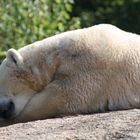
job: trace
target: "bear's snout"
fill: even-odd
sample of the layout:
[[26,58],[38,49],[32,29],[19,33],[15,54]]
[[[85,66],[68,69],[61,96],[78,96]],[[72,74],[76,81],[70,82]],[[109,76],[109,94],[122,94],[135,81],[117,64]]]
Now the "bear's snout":
[[10,99],[6,99],[8,100],[0,101],[0,118],[7,119],[9,119],[13,117],[15,109],[15,106],[12,100]]

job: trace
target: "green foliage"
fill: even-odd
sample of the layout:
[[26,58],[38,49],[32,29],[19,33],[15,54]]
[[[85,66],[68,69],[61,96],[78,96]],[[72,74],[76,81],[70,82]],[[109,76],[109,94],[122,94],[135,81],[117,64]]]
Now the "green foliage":
[[4,51],[12,47],[17,49],[25,45],[44,38],[67,30],[71,30],[82,27],[86,27],[101,23],[110,23],[115,25],[123,29],[128,31],[133,32],[140,34],[140,18],[139,14],[140,10],[140,0],[0,0],[0,57],[0,61],[4,56]]
[[110,23],[119,27],[122,29],[132,32],[140,34],[140,14],[139,16],[140,8],[140,0],[88,0],[88,3],[87,0],[75,0],[74,8],[73,12],[73,16],[77,16],[80,17],[81,21],[81,26],[83,27],[87,26],[91,26],[95,24],[104,23]]
[[73,30],[71,29],[79,28],[80,24],[79,19],[75,17],[71,17],[70,14],[72,10],[72,6],[73,2],[72,0],[0,0],[0,18],[1,16],[0,25],[0,47],[2,51],[6,51],[8,49],[12,47],[17,49],[24,46],[25,45],[49,36],[68,30]]

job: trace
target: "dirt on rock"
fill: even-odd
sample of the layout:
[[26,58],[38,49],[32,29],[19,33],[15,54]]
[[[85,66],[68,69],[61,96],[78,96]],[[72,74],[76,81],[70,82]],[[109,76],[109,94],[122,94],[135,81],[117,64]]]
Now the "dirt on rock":
[[21,123],[12,125],[0,128],[0,140],[140,140],[140,110],[138,109],[132,109],[134,110],[118,111],[106,113],[103,113],[88,115],[68,116],[66,117],[50,119],[34,121],[35,122]]

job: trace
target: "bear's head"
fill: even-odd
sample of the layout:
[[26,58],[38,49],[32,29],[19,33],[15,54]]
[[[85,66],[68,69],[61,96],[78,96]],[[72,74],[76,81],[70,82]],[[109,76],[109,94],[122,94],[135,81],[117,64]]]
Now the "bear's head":
[[[30,101],[34,96],[35,94],[40,92],[47,83],[51,80],[51,76],[53,76],[53,70],[49,71],[49,67],[45,64],[45,66],[42,66],[41,61],[30,58],[25,58],[25,56],[23,57],[22,53],[13,49],[10,49],[7,53],[6,59],[3,61],[0,67],[0,118],[2,118],[2,120],[11,120],[18,117],[24,110]],[[43,68],[45,72],[44,74],[43,72]]]

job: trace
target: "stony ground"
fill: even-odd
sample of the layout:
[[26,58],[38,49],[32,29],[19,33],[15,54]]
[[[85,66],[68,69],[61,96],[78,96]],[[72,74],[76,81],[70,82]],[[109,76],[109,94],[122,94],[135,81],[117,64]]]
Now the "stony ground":
[[105,113],[89,115],[84,115],[72,116],[60,118],[51,119],[35,121],[35,122],[22,123],[0,128],[0,140],[140,140],[140,110],[136,109],[133,110],[121,111]]

